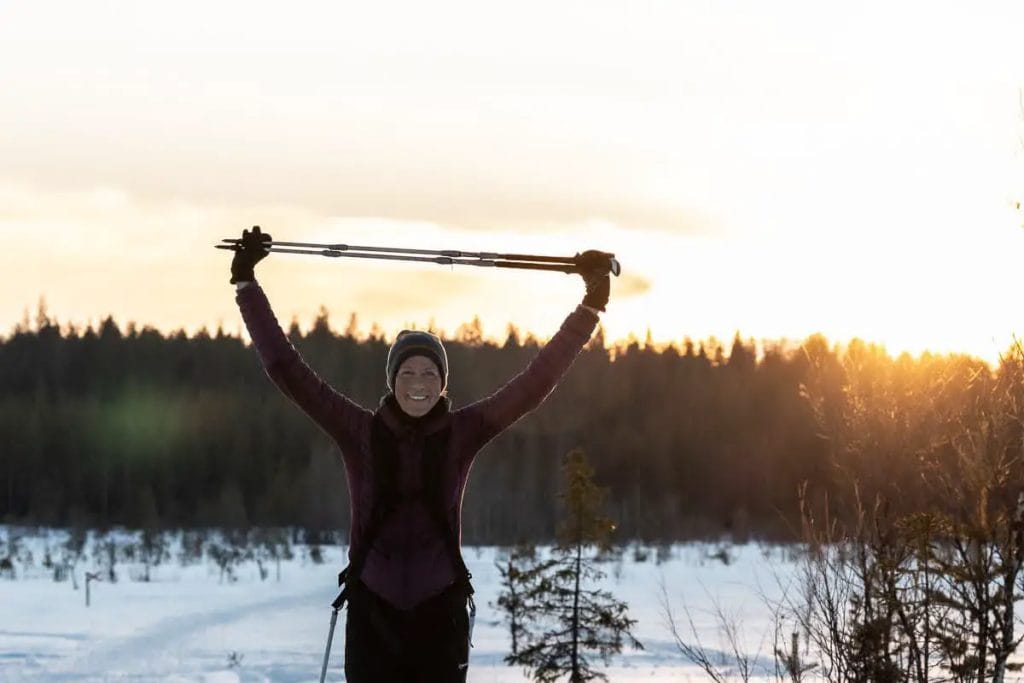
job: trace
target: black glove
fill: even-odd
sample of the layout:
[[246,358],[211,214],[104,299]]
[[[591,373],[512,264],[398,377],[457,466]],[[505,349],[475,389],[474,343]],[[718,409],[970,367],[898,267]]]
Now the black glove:
[[235,247],[235,253],[231,265],[231,284],[255,280],[254,269],[255,265],[269,254],[269,244],[272,240],[271,235],[262,233],[259,226],[254,226],[252,231],[244,230],[240,241]]
[[605,312],[605,306],[608,302],[610,294],[611,255],[595,250],[589,250],[575,256],[575,260],[586,285],[586,294],[582,302],[586,306]]

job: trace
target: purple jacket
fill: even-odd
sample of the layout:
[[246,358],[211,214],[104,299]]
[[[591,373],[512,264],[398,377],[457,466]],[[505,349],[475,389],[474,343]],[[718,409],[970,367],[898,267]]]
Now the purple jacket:
[[[383,406],[383,418],[398,440],[398,485],[400,492],[411,493],[420,489],[423,436],[450,424],[450,435],[441,478],[449,520],[461,540],[461,504],[473,458],[488,442],[542,402],[560,381],[592,334],[598,320],[596,314],[579,306],[525,369],[491,396],[449,413],[412,431]],[[235,299],[269,378],[337,443],[341,451],[350,492],[351,510],[350,551],[360,545],[373,505],[374,492],[370,437],[373,412],[361,407],[320,379],[304,362],[282,331],[261,288],[256,283],[240,290]],[[457,576],[437,527],[421,499],[411,495],[383,524],[369,553],[361,577],[364,584],[398,609],[408,609],[447,588]]]

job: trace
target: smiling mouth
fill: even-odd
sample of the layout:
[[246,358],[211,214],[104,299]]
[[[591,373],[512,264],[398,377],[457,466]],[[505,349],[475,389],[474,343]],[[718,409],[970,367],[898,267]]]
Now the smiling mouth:
[[415,395],[407,394],[407,398],[413,401],[422,402],[427,400],[428,396],[424,395]]

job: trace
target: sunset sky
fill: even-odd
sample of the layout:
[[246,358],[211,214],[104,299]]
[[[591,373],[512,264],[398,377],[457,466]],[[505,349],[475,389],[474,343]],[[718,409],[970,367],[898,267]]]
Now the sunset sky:
[[[818,331],[837,341],[857,336],[900,350],[967,351],[992,359],[1024,328],[1024,215],[1015,205],[1024,195],[1024,3],[864,2],[452,2],[2,1],[0,17],[0,335],[9,332],[42,295],[58,320],[85,323],[108,315],[169,330],[219,324],[234,333],[241,325],[227,271],[231,255],[211,245],[256,223],[281,240],[568,255],[591,247],[615,252],[624,266],[603,321],[609,338],[651,334],[661,342],[710,336],[801,339]],[[434,323],[449,332],[478,313],[487,334],[500,337],[509,321],[547,338],[583,295],[578,276],[272,255],[256,271],[280,318],[307,325],[323,304],[339,329],[355,311],[364,330],[375,320],[390,334],[405,325]]]

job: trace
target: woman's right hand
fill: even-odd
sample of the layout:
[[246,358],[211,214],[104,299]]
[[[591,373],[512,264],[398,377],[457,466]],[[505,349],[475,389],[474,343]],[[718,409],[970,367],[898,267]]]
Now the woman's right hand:
[[271,235],[262,233],[259,226],[255,226],[250,230],[243,230],[240,242],[236,244],[234,256],[231,265],[231,285],[240,282],[250,282],[255,279],[254,270],[256,264],[267,256],[272,239]]
[[610,295],[610,274],[612,270],[612,255],[607,253],[589,249],[581,254],[577,254],[575,258],[580,274],[585,282],[586,294],[582,302],[585,306],[600,311],[604,311]]

